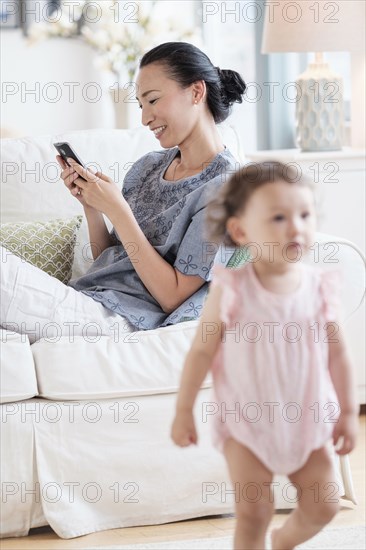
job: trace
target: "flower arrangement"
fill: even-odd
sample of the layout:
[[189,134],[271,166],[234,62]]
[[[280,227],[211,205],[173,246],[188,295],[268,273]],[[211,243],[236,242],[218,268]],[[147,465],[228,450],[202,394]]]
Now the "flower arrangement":
[[53,37],[59,37],[66,38],[75,37],[79,35],[83,11],[87,5],[88,0],[71,0],[65,3],[65,0],[61,0],[61,6],[53,14],[49,16],[47,22],[39,22],[31,24],[27,30],[28,43],[33,44],[41,40]]
[[200,45],[200,33],[197,28],[192,29],[182,23],[179,18],[179,13],[174,13],[170,16],[166,14],[167,2],[162,0],[128,2],[123,0],[66,0],[62,0],[60,9],[55,14],[52,21],[34,24],[29,28],[28,35],[30,43],[50,37],[76,37],[90,45],[98,54],[98,62],[100,67],[113,73],[118,79],[127,77],[131,82],[138,66],[139,60],[145,51],[163,42],[186,40]]

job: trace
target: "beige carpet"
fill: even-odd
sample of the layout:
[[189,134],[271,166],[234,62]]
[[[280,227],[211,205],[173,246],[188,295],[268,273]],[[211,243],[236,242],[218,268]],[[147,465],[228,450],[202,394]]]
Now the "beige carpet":
[[[366,550],[365,526],[358,526],[356,527],[331,529],[331,528],[325,530],[309,541],[297,547],[300,550]],[[104,550],[205,550],[232,550],[233,538],[227,537],[175,541],[156,543],[151,543],[131,545],[117,545],[104,547]],[[100,550],[100,548],[90,547],[83,550]],[[269,538],[268,538],[266,548],[270,549]]]

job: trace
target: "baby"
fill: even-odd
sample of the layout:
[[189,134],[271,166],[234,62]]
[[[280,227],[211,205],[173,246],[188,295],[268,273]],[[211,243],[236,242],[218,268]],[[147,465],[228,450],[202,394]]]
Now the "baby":
[[[292,167],[273,162],[245,166],[225,183],[220,194],[208,207],[211,238],[249,249],[252,261],[237,269],[214,267],[212,284],[192,347],[185,361],[171,437],[177,445],[183,446],[198,443],[192,409],[197,393],[208,371],[212,370],[215,397],[222,415],[216,415],[213,427],[214,445],[224,453],[232,482],[242,487],[252,482],[263,489],[257,502],[242,498],[236,504],[235,549],[265,549],[265,535],[273,513],[273,500],[268,489],[275,473],[285,474],[298,489],[298,503],[282,527],[272,532],[272,549],[290,549],[314,536],[334,517],[339,507],[332,459],[327,444],[331,438],[339,454],[349,453],[355,446],[358,415],[352,371],[339,321],[337,274],[306,265],[300,261],[313,244],[315,237],[315,214],[313,190],[309,182]],[[241,411],[240,422],[232,411]]]

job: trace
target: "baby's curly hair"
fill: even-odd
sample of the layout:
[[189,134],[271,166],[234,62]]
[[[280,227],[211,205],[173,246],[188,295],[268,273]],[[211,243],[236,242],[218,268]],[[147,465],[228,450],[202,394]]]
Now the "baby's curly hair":
[[206,206],[206,233],[208,238],[213,241],[219,243],[223,243],[229,246],[238,246],[232,240],[226,229],[227,222],[230,217],[241,214],[244,210],[250,197],[257,188],[268,183],[284,181],[289,184],[294,184],[308,187],[313,190],[313,186],[311,180],[304,176],[299,166],[293,163],[289,164],[284,164],[277,161],[270,160],[258,163],[251,163],[246,165],[234,173],[224,184],[215,198]]

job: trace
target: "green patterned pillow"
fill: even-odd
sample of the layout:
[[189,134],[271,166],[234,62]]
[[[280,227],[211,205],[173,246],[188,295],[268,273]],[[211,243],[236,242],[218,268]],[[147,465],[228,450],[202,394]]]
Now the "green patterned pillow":
[[5,223],[0,226],[0,243],[3,247],[54,277],[67,284],[71,278],[75,244],[77,232],[81,225],[83,217],[79,215],[69,219],[58,219],[46,222],[27,222]]
[[245,263],[250,260],[250,255],[248,251],[245,247],[239,247],[241,248],[236,248],[233,254],[229,260],[226,266],[226,267],[231,268],[237,268],[241,266]]

